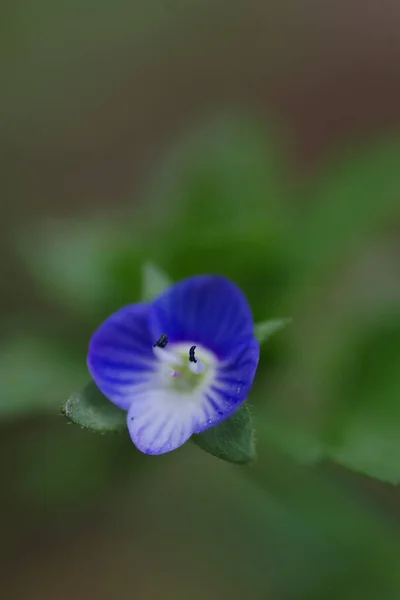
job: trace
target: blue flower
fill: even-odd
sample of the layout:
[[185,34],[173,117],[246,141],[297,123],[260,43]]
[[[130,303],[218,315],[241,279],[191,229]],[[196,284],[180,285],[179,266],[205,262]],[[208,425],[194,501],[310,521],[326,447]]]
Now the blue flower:
[[196,276],[177,283],[149,304],[140,303],[124,307],[108,318],[93,335],[89,346],[88,367],[96,385],[109,400],[127,412],[127,423],[131,439],[138,449],[147,454],[158,455],[174,450],[183,444],[194,434],[200,433],[224,421],[240,408],[249,393],[259,361],[259,345],[254,336],[254,326],[251,310],[242,291],[230,281],[220,276]]

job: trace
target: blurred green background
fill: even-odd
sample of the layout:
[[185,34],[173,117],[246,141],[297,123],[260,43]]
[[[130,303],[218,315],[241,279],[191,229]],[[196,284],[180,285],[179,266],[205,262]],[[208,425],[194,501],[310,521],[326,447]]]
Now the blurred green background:
[[[246,0],[170,0],[58,2],[15,0],[0,7],[0,65],[1,71],[0,132],[2,219],[0,223],[1,319],[0,323],[1,597],[22,600],[141,599],[398,600],[400,596],[399,484],[400,480],[400,70],[400,6],[391,1]],[[259,457],[255,467],[235,467],[211,457],[190,443],[170,455],[155,458],[140,455],[125,435],[97,436],[67,423],[59,414],[60,403],[87,382],[86,348],[93,329],[114,309],[139,299],[143,266],[151,260],[176,280],[198,272],[221,273],[235,280],[248,295],[256,320],[292,316],[294,323],[264,345],[256,383],[249,402],[254,412]]]

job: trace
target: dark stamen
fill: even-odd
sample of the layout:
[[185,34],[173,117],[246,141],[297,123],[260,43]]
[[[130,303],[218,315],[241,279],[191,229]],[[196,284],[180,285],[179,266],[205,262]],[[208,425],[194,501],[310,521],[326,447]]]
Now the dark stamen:
[[166,334],[162,334],[160,338],[154,345],[154,347],[166,348],[165,347],[168,342],[168,338]]
[[189,351],[189,361],[195,363],[197,363],[197,359],[195,357],[195,352],[196,346],[192,346]]

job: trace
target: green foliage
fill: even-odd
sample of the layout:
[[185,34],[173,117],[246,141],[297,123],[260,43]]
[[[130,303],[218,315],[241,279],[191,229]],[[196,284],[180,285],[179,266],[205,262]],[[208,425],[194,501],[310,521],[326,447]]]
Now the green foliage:
[[263,418],[257,419],[257,435],[258,439],[267,441],[269,445],[277,451],[288,457],[292,460],[301,465],[314,465],[326,457],[326,450],[325,446],[313,428],[298,420],[292,419],[278,411],[267,411],[262,412]]
[[[243,405],[233,416],[221,424],[191,438],[198,446],[207,452],[225,461],[240,464],[251,462],[255,456],[255,448],[254,433],[251,415],[247,405]],[[80,393],[72,395],[62,408],[62,413],[72,422],[92,431],[102,433],[123,431],[126,427],[126,413],[114,405],[101,392],[92,380]],[[171,281],[164,271],[152,263],[146,263],[143,268],[142,299],[149,302],[171,285]],[[256,326],[256,335],[261,344],[272,335],[284,327],[291,319],[275,319],[268,321],[264,321]]]
[[[389,259],[361,267],[356,260],[371,243],[387,239],[399,214],[400,174],[398,168],[400,153],[398,140],[380,140],[369,147],[339,155],[311,181],[303,183],[302,194],[309,199],[300,210],[274,138],[252,123],[226,118],[190,134],[155,174],[141,210],[112,223],[107,219],[64,228],[57,225],[32,239],[24,237],[25,259],[45,295],[67,306],[72,320],[86,320],[87,331],[79,342],[84,347],[94,327],[112,311],[139,298],[150,299],[166,288],[170,280],[157,265],[162,265],[175,281],[195,273],[223,273],[243,287],[255,314],[257,336],[262,343],[289,321],[276,318],[263,322],[265,315],[293,314],[294,322],[281,342],[278,336],[265,345],[252,398],[257,416],[258,436],[297,461],[308,464],[325,457],[384,481],[399,482],[397,462],[398,417],[396,399],[398,395],[395,344],[390,343],[395,324],[383,325],[390,306],[398,304],[400,294],[396,286],[396,244],[388,252]],[[386,330],[380,341],[379,358],[361,376],[356,373],[364,351],[357,341],[361,329],[369,339],[373,327]],[[371,273],[371,282],[357,283],[363,269]],[[21,384],[16,384],[9,398],[18,397]],[[57,380],[59,369],[55,364],[49,379]]]
[[292,219],[287,180],[284,176],[282,161],[278,146],[273,136],[266,135],[258,126],[248,121],[235,119],[220,119],[192,132],[171,154],[151,186],[146,199],[149,206],[154,206],[163,219],[163,226],[157,229],[157,246],[152,246],[152,260],[162,265],[175,281],[195,273],[223,274],[233,280],[246,291],[256,319],[262,319],[274,310],[284,287],[289,265],[286,249],[290,238]]
[[221,459],[232,463],[241,464],[245,464],[253,461],[256,455],[255,446],[255,437],[250,410],[245,403],[235,414],[224,422],[206,431],[201,434],[193,435],[191,439],[193,442],[205,451]]
[[[145,254],[140,243],[134,241],[116,224],[110,224],[108,220],[100,218],[87,224],[61,223],[49,222],[33,235],[24,231],[19,241],[19,251],[40,286],[42,294],[66,307],[71,313],[77,313],[87,319],[92,319],[94,315],[102,314],[106,310],[118,307],[118,302],[129,303],[138,296],[142,264],[145,260]],[[129,253],[129,262],[125,259]]]
[[[296,353],[304,358],[299,363],[304,381],[314,379],[320,425],[313,435],[323,448],[325,456],[356,471],[392,483],[400,483],[400,471],[397,458],[399,454],[400,420],[398,411],[399,379],[396,367],[399,359],[397,348],[398,311],[392,309],[400,302],[399,288],[396,283],[398,245],[391,242],[393,224],[400,215],[400,172],[398,168],[400,157],[400,145],[397,139],[383,139],[370,146],[337,158],[311,185],[312,208],[306,216],[301,240],[297,240],[299,272],[303,278],[303,284],[298,286],[299,293],[295,297],[297,314],[315,312],[316,318],[305,323],[309,333],[306,353],[300,336],[296,341]],[[328,302],[330,306],[328,317],[324,308]],[[336,302],[328,297],[335,294]],[[317,295],[310,298],[310,290]]]
[[400,175],[398,167],[400,159],[400,143],[398,139],[383,138],[368,146],[335,155],[322,173],[312,182],[307,190],[312,200],[304,217],[304,224],[298,231],[298,237],[294,241],[298,255],[298,266],[311,274],[317,270],[325,271],[333,268],[349,255],[358,244],[391,222],[393,218],[400,216],[400,204],[398,200],[400,193]]
[[80,365],[71,364],[68,355],[55,343],[37,336],[26,337],[22,336],[4,343],[0,349],[1,380],[0,411],[0,418],[4,420],[18,417],[39,411],[56,411],[64,394],[74,385],[79,385],[84,381],[86,369],[84,364]]
[[261,322],[255,325],[255,337],[261,344],[268,340],[270,337],[285,327],[292,321],[289,317],[284,319],[272,319]]
[[70,421],[94,432],[102,433],[119,432],[126,430],[126,413],[109,401],[101,392],[93,381],[90,381],[80,393],[74,394],[66,401],[62,408],[62,412]]
[[396,484],[400,483],[400,437],[399,433],[400,413],[400,379],[399,375],[400,353],[400,315],[390,315],[390,317],[369,326],[353,336],[354,340],[352,345],[336,364],[333,375],[337,377],[332,387],[336,394],[336,402],[331,401],[331,410],[327,423],[328,429],[326,435],[328,455],[339,463],[371,476]]
[[[399,489],[359,475],[400,484],[400,374],[400,280],[399,276],[400,138],[364,141],[361,148],[342,148],[299,186],[293,184],[275,137],[256,123],[223,118],[191,133],[152,175],[145,198],[135,198],[134,210],[85,220],[53,222],[35,231],[24,211],[23,194],[9,210],[30,225],[18,247],[34,283],[21,280],[16,306],[1,311],[0,383],[2,530],[7,568],[1,580],[12,596],[24,597],[19,584],[26,581],[24,592],[42,598],[57,596],[57,588],[71,597],[79,589],[100,590],[112,573],[116,598],[131,594],[130,564],[136,563],[138,588],[150,597],[278,598],[282,600],[398,600],[400,594],[398,521]],[[130,101],[124,102],[125,92],[157,74],[158,54],[180,55],[179,40],[195,37],[187,65],[196,64],[203,33],[214,44],[231,45],[241,7],[221,1],[195,2],[149,0],[137,3],[78,0],[63,4],[43,0],[33,3],[18,0],[1,11],[3,97],[0,117],[6,177],[26,193],[25,204],[35,199],[35,170],[53,154],[55,170],[41,186],[43,207],[60,204],[60,197],[44,197],[84,157],[110,164],[110,186],[119,173],[120,152],[128,147]],[[92,435],[57,415],[60,402],[87,381],[85,362],[87,343],[95,327],[115,309],[139,299],[150,300],[169,284],[156,264],[163,266],[175,281],[195,273],[223,273],[238,283],[248,296],[256,318],[258,338],[265,343],[251,400],[257,439],[257,460],[251,469],[232,469],[189,444],[180,452],[153,460],[136,451],[126,433],[125,414],[105,399],[92,383],[65,403],[64,413],[82,426],[99,432],[122,431],[123,435]],[[253,458],[255,437],[246,405],[233,418],[191,440],[212,455],[240,463]],[[267,43],[280,54],[281,37],[275,27],[281,11],[268,10]],[[75,205],[87,210],[87,176],[74,178]],[[281,314],[293,315],[293,325],[272,338]],[[6,266],[3,288],[14,289],[14,272]],[[248,6],[245,29],[262,14]],[[7,261],[8,239],[19,237],[4,228],[3,244]],[[113,110],[126,104],[126,114],[115,120]],[[148,571],[160,574],[148,589]],[[173,72],[179,78],[184,72],[183,61]],[[133,110],[143,110],[144,94]],[[95,568],[107,563],[104,576]]]
[[170,286],[172,282],[166,273],[157,266],[152,263],[147,262],[143,267],[142,284],[142,300],[146,302],[151,301],[158,296]]

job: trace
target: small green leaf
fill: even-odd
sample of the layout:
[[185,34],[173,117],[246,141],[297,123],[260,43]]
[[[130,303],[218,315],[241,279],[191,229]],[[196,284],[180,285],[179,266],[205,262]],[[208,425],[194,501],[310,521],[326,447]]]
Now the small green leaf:
[[72,422],[92,431],[101,433],[116,432],[120,432],[126,429],[126,413],[107,399],[92,380],[81,392],[70,396],[70,397],[62,408],[62,413]]
[[146,262],[143,267],[142,284],[142,301],[149,302],[153,300],[172,285],[172,282],[168,275],[159,267],[151,262]]
[[243,405],[234,415],[222,423],[200,434],[193,435],[191,440],[205,451],[225,461],[238,464],[243,464],[251,462],[255,459],[255,445],[254,432],[251,414],[247,405]]
[[256,324],[255,327],[255,336],[261,345],[273,335],[282,329],[287,325],[292,322],[292,318],[283,318],[279,319],[273,319],[264,321]]

